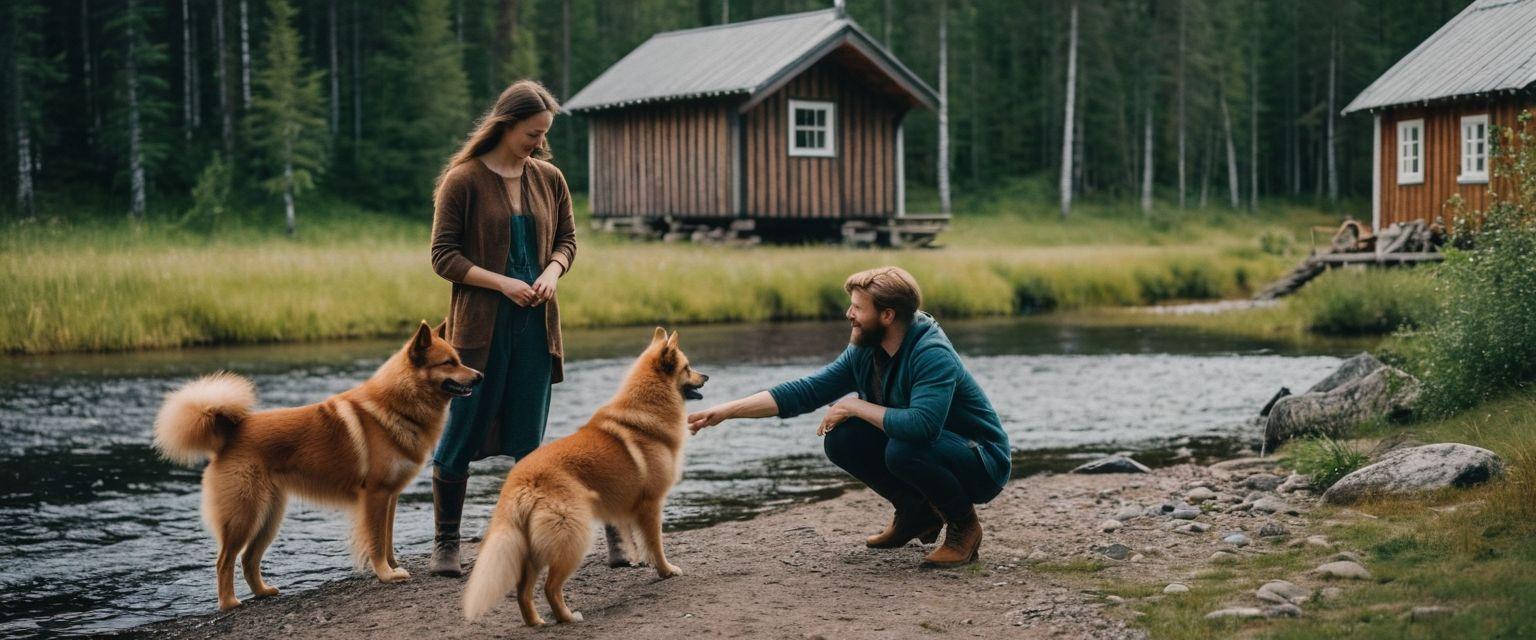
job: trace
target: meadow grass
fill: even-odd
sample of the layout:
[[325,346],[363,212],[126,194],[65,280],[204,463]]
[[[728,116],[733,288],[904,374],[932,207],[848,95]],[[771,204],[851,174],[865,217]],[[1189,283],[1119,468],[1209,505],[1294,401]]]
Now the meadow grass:
[[[1328,218],[1317,210],[1275,209],[1258,216],[1217,211],[1163,212],[1152,218],[1089,203],[1064,222],[1045,205],[991,205],[982,213],[958,215],[940,250],[860,250],[828,245],[732,247],[628,241],[588,230],[584,203],[578,202],[578,256],[573,270],[559,285],[563,320],[570,327],[766,321],[841,317],[847,301],[840,284],[850,272],[893,263],[911,270],[924,286],[925,307],[943,319],[1243,296],[1285,270],[1299,255],[1273,252],[1261,239],[1287,236],[1300,248],[1307,226]],[[15,353],[124,350],[192,345],[314,340],[402,334],[418,320],[440,318],[446,313],[449,285],[430,272],[428,250],[430,220],[375,214],[339,203],[321,202],[317,213],[300,217],[298,238],[283,238],[275,212],[261,212],[207,233],[181,225],[171,215],[134,225],[118,219],[94,218],[69,223],[54,218],[7,225],[0,234],[0,277],[8,294],[0,303],[0,351]]]

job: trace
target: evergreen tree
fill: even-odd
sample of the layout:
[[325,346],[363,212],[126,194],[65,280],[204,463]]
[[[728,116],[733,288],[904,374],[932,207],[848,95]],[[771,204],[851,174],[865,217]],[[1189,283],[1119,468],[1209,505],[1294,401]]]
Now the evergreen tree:
[[287,233],[292,237],[296,232],[295,196],[313,187],[315,176],[324,172],[327,160],[325,110],[321,89],[324,71],[308,70],[300,54],[300,38],[292,24],[295,11],[287,0],[270,0],[271,22],[267,25],[266,62],[256,73],[252,106],[245,119],[249,143],[259,160],[262,173],[270,177],[262,183],[269,192],[283,197]]
[[392,24],[367,67],[373,92],[367,114],[366,135],[360,160],[360,179],[365,199],[371,204],[388,209],[413,211],[430,210],[434,179],[448,157],[471,128],[471,114],[460,49],[452,29],[448,0],[413,0],[396,8],[385,24]]

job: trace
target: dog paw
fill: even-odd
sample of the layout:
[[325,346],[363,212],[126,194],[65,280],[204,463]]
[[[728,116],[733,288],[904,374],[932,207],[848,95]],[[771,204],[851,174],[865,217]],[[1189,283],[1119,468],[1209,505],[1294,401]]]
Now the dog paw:
[[228,611],[241,606],[242,602],[237,599],[232,598],[228,600],[220,600],[219,607],[220,611]]
[[611,568],[622,568],[635,567],[637,565],[626,558],[621,557],[617,558],[610,557],[607,562],[607,566]]
[[399,568],[395,568],[387,572],[378,572],[378,577],[381,582],[390,583],[402,582],[410,578],[409,572],[404,569]]
[[253,590],[253,594],[259,598],[275,596],[279,594],[279,589],[268,585],[263,585],[261,588]]
[[578,623],[584,621],[584,617],[582,613],[578,611],[572,611],[569,619],[561,621],[567,623]]
[[658,575],[662,578],[669,578],[682,575],[682,570],[678,567],[670,563],[666,563],[658,567]]

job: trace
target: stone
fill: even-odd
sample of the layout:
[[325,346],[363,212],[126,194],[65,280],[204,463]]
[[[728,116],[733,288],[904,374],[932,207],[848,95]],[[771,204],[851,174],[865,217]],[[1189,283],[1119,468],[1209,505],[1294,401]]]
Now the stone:
[[1298,604],[1304,602],[1310,598],[1311,594],[1307,589],[1283,580],[1271,580],[1257,590],[1256,595],[1261,598],[1272,602]]
[[1314,434],[1337,436],[1363,422],[1393,418],[1410,411],[1418,400],[1421,383],[1411,375],[1395,367],[1385,366],[1362,378],[1325,392],[1312,392],[1283,398],[1276,403],[1266,422],[1264,440],[1267,448],[1289,439]]
[[1169,595],[1188,593],[1190,590],[1188,586],[1180,583],[1172,583],[1167,585],[1163,591],[1164,594],[1171,594]]
[[1301,617],[1303,613],[1301,609],[1293,604],[1282,604],[1264,609],[1264,616],[1270,618],[1278,618],[1282,617],[1291,618],[1297,618]]
[[1129,561],[1135,563],[1141,562],[1145,560],[1145,555],[1138,553],[1133,555],[1129,559]]
[[1387,455],[1398,450],[1420,446],[1427,444],[1418,440],[1410,434],[1402,433],[1396,433],[1388,436],[1379,441],[1368,453],[1369,458],[1374,461],[1379,461]]
[[1346,385],[1362,378],[1385,366],[1381,361],[1368,352],[1363,352],[1346,360],[1331,374],[1308,389],[1305,393],[1324,393]]
[[1119,520],[1109,519],[1100,523],[1099,527],[1100,531],[1107,533],[1111,533],[1121,528],[1122,524]]
[[1236,554],[1225,551],[1217,551],[1211,555],[1209,559],[1212,563],[1219,564],[1224,564],[1235,563],[1240,557]]
[[1130,547],[1117,543],[1108,546],[1100,551],[1101,554],[1115,560],[1123,560],[1127,558],[1132,551]]
[[1294,508],[1278,498],[1265,497],[1253,502],[1252,511],[1266,513],[1298,513]]
[[1029,554],[1026,558],[1027,561],[1034,562],[1042,562],[1050,559],[1051,555],[1042,550],[1036,549]]
[[1122,604],[1125,600],[1121,597],[1113,595],[1109,595],[1105,598],[1108,603],[1113,604]]
[[1335,561],[1321,565],[1310,573],[1321,577],[1330,578],[1364,580],[1369,580],[1373,577],[1365,568],[1356,562],[1348,561]]
[[1454,614],[1456,610],[1448,607],[1432,606],[1413,607],[1408,616],[1409,620],[1413,622],[1418,622],[1448,616]]
[[1470,445],[1454,443],[1441,443],[1398,450],[1388,454],[1379,461],[1348,474],[1323,493],[1323,501],[1332,504],[1352,504],[1368,496],[1397,495],[1456,487],[1468,487],[1486,482],[1503,474],[1503,463],[1499,456],[1491,451]]
[[1176,509],[1171,513],[1169,514],[1171,518],[1179,520],[1192,520],[1199,516],[1201,512],[1197,509],[1185,507]]
[[1228,460],[1212,464],[1208,468],[1215,471],[1231,472],[1244,470],[1271,469],[1279,465],[1275,459],[1262,457],[1247,457]]
[[1084,474],[1132,473],[1149,473],[1151,469],[1140,463],[1127,457],[1118,454],[1083,464],[1071,470],[1071,473]]
[[1250,538],[1240,533],[1236,533],[1223,538],[1223,543],[1228,543],[1240,548],[1251,544]]
[[1217,494],[1210,489],[1205,487],[1197,487],[1188,493],[1186,496],[1187,501],[1192,504],[1198,504],[1215,498]]
[[1284,481],[1276,475],[1266,473],[1259,473],[1248,477],[1237,486],[1247,489],[1266,492],[1275,490]]
[[1334,554],[1327,559],[1331,562],[1344,561],[1353,562],[1359,564],[1363,564],[1363,560],[1357,555],[1351,552],[1346,551]]
[[1280,493],[1289,493],[1297,491],[1307,490],[1311,488],[1309,476],[1298,474],[1291,474],[1275,489]]
[[1268,521],[1260,528],[1259,535],[1262,538],[1285,536],[1288,532],[1285,527],[1278,523],[1273,521]]
[[1257,608],[1249,607],[1241,607],[1218,610],[1207,614],[1204,618],[1209,620],[1225,618],[1257,618],[1265,616],[1265,612]]
[[1325,536],[1319,535],[1308,536],[1304,541],[1304,543],[1309,546],[1332,547],[1333,543],[1328,540]]
[[1142,515],[1142,508],[1136,505],[1127,505],[1119,510],[1113,517],[1116,520],[1123,522],[1134,519]]

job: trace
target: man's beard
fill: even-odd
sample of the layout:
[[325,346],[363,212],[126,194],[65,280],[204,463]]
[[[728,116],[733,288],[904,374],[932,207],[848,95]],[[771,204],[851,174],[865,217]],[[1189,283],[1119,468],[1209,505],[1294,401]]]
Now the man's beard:
[[861,347],[873,347],[881,344],[886,335],[887,328],[877,323],[871,327],[867,327],[860,325],[855,325],[851,333],[850,341],[853,345]]

